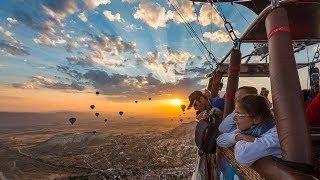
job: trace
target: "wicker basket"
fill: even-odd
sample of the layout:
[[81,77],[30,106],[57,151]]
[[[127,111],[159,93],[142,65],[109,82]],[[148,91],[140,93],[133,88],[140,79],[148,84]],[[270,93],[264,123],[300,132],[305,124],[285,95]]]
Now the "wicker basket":
[[220,147],[216,150],[219,152],[223,154],[230,162],[239,172],[244,179],[253,180],[261,180],[263,179],[256,171],[249,167],[241,165],[240,164],[236,162],[234,155],[234,148],[220,148]]

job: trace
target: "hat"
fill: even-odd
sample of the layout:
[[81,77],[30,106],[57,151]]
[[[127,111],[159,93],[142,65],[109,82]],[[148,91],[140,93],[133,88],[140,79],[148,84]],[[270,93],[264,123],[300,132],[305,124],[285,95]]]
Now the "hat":
[[199,100],[201,96],[204,96],[202,92],[200,91],[196,91],[192,92],[189,96],[189,102],[188,109],[190,109],[194,104],[196,100]]

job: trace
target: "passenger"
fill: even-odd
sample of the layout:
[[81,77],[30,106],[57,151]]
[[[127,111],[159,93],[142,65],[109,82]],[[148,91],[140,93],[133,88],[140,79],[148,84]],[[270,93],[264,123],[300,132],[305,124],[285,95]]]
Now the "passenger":
[[315,98],[313,98],[313,99],[308,106],[306,113],[308,122],[311,127],[320,127],[320,94],[319,92]]
[[201,112],[205,110],[209,111],[214,107],[218,108],[219,110],[223,112],[224,108],[224,100],[223,98],[219,98],[217,97],[209,99],[207,96],[200,91],[193,91],[189,96],[189,104],[188,109],[192,108],[194,105],[195,110],[199,111]]
[[274,119],[272,114],[268,103],[265,97],[257,95],[248,95],[236,101],[235,110],[235,121],[237,129],[231,132],[221,134],[217,139],[217,145],[221,147],[230,147],[235,145],[234,152],[236,161],[241,164],[248,166],[252,165],[255,161],[263,157],[272,155],[281,158],[281,153],[279,141]]
[[[234,111],[226,117],[221,123],[219,126],[219,131],[222,133],[230,132],[236,129],[235,123],[234,120]],[[258,90],[256,88],[249,86],[243,86],[238,89],[235,94],[235,102],[240,99],[244,97],[245,96],[252,94],[256,95],[258,94]]]

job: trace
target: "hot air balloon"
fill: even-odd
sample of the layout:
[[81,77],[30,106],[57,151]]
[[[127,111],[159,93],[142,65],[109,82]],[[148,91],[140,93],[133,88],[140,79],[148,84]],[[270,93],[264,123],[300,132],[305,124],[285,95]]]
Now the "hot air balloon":
[[95,108],[95,105],[90,105],[90,108],[93,109]]
[[100,114],[99,113],[95,113],[95,115],[97,118]]
[[91,133],[95,134],[98,132],[94,131]]
[[135,102],[136,103],[138,103],[137,99]]
[[107,122],[109,120],[105,119],[104,121]]
[[76,118],[70,118],[69,121],[72,125],[76,122]]
[[96,95],[99,95],[101,93],[98,91],[96,91]]
[[151,98],[148,99],[151,100]]
[[183,112],[185,111],[186,105],[183,104],[180,106]]
[[183,121],[183,119],[180,119],[181,124]]
[[119,115],[123,116],[122,115],[125,113],[123,111],[119,111]]

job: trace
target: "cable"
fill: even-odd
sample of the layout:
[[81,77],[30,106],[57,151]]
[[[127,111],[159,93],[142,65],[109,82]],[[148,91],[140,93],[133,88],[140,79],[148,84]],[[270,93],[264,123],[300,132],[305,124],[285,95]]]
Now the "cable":
[[[210,58],[212,58],[212,56],[214,57],[213,55],[208,49],[201,39],[199,38],[197,34],[193,28],[190,24],[190,23],[187,22],[183,16],[175,6],[177,5],[169,0],[167,1],[172,5],[174,9],[182,19],[185,23],[184,24],[185,28],[187,25],[187,30],[189,27],[189,29],[194,36],[200,43],[207,52],[208,53]],[[215,63],[218,63],[215,58],[211,59],[215,61]],[[207,57],[205,56],[208,61],[209,61]],[[191,36],[192,38],[192,35]],[[203,51],[202,52],[203,54]]]

